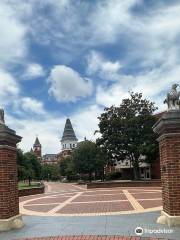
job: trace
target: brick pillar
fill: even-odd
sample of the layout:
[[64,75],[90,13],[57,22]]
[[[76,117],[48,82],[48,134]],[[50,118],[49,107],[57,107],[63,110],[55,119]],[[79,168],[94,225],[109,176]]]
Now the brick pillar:
[[4,231],[9,230],[15,228],[19,228],[23,226],[22,218],[19,212],[19,204],[18,189],[17,166],[17,162],[16,155],[17,157],[17,152],[16,144],[21,141],[21,137],[16,135],[15,131],[8,128],[4,123],[0,123],[0,231]]
[[167,224],[170,226],[175,226],[180,225],[180,110],[171,110],[164,114],[154,126],[153,129],[155,132],[159,134],[159,142],[160,156],[161,174],[162,188],[163,210],[160,216],[157,221],[158,223]]

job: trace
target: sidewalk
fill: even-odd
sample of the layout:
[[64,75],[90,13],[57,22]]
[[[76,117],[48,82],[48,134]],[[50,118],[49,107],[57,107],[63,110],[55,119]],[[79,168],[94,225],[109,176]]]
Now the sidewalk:
[[[160,215],[160,212],[150,212],[152,213],[133,214],[129,215],[109,216],[83,217],[74,216],[72,217],[49,217],[27,216],[23,217],[25,224],[26,224],[24,228],[17,230],[6,232],[0,234],[0,240],[12,240],[28,238],[32,238],[45,237],[52,236],[52,240],[59,238],[54,236],[59,236],[61,240],[63,236],[76,236],[78,240],[80,240],[78,236],[91,235],[95,235],[89,239],[95,240],[94,239],[95,236],[125,236],[126,240],[131,236],[136,236],[135,232],[135,228],[139,227],[144,228],[144,232],[140,239],[144,239],[142,237],[148,237],[156,239],[161,239],[159,238],[178,240],[180,239],[180,228],[171,228],[171,229],[164,225],[158,224],[156,222],[157,217]],[[161,229],[172,230],[172,233],[165,234],[161,233],[149,233],[145,232],[146,229]],[[69,240],[69,238],[63,238],[63,240]]]

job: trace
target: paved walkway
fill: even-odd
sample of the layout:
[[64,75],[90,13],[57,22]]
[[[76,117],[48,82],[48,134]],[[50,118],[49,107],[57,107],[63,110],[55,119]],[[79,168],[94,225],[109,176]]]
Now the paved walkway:
[[[144,234],[140,237],[163,238],[168,239],[179,240],[180,232],[180,228],[172,228],[170,229],[166,226],[156,223],[157,218],[160,214],[160,212],[150,212],[152,213],[128,214],[116,216],[81,216],[67,217],[63,216],[57,217],[50,217],[28,216],[24,216],[23,219],[25,223],[25,227],[19,230],[14,230],[9,232],[5,232],[0,234],[0,240],[14,240],[18,239],[38,237],[59,236],[68,236],[91,235],[101,235],[112,236],[112,235],[129,237],[130,236],[136,236],[135,231],[136,228],[139,227],[143,228]],[[166,230],[173,230],[169,233],[152,233],[152,230],[159,230],[163,231]]]
[[[118,236],[126,236],[124,240],[131,239],[141,240],[145,237],[149,237],[157,239],[162,238],[167,239],[180,240],[180,228],[173,228],[169,229],[167,226],[161,225],[156,223],[157,218],[160,214],[161,204],[161,190],[158,188],[124,188],[102,189],[91,189],[87,190],[85,186],[55,183],[49,183],[46,188],[46,193],[44,194],[24,197],[20,198],[20,207],[21,213],[24,213],[23,219],[25,224],[24,228],[17,230],[13,230],[8,232],[0,233],[0,240],[13,240],[27,238],[34,238],[41,237],[41,239],[46,239],[43,237],[53,236],[49,239],[76,240],[87,240],[85,236],[91,240],[99,240],[98,236],[110,236],[108,237],[102,237],[101,240],[112,239],[118,240],[122,239]],[[141,227],[143,230],[142,238],[137,237],[135,231],[136,227]],[[157,229],[160,232],[152,232]],[[130,238],[130,236],[136,236],[136,238]],[[74,238],[70,236],[75,236]]]
[[85,186],[81,185],[77,185],[57,183],[49,183],[46,188],[47,190],[46,194],[38,195],[27,197],[20,198],[20,211],[22,214],[40,216],[84,216],[115,215],[137,213],[156,211],[162,209],[161,205],[162,205],[161,191],[160,188],[125,188],[95,189],[87,190]]

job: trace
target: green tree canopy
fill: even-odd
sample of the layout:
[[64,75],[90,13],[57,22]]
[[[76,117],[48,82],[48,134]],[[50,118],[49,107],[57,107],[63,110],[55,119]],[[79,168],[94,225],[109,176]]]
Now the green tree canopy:
[[31,181],[31,179],[34,179],[39,180],[41,177],[41,165],[39,161],[34,154],[30,153],[31,152],[23,153],[22,150],[18,149],[17,154],[18,172],[18,179],[21,180],[27,180]]
[[[139,163],[143,161],[147,161],[149,162],[156,158],[158,151],[158,145],[156,141],[156,136],[153,131],[152,127],[156,121],[156,119],[153,115],[154,111],[157,109],[154,105],[154,103],[142,98],[142,93],[130,93],[130,98],[124,99],[119,107],[112,106],[109,108],[105,108],[105,112],[99,117],[99,132],[101,133],[101,137],[97,139],[97,144],[107,153],[108,159],[113,161],[117,160],[118,161],[126,159],[130,160],[133,166],[135,179],[140,179]],[[145,159],[141,158],[146,155]]]
[[45,164],[47,165],[43,165],[42,168],[42,179],[49,180],[59,180],[60,178],[60,174],[59,170],[58,165],[55,164],[51,165]]
[[41,177],[41,165],[39,161],[35,155],[32,153],[28,152],[24,154],[24,156],[26,160],[26,162],[28,166],[28,168],[32,169],[34,173],[34,178],[36,179],[40,179]]
[[80,174],[89,174],[89,179],[91,180],[92,173],[103,169],[105,160],[102,156],[100,150],[94,142],[90,141],[84,141],[75,149],[73,155],[74,163],[76,171]]
[[60,171],[61,176],[66,176],[68,179],[77,174],[77,172],[76,172],[74,163],[73,158],[72,156],[67,156],[69,157],[66,157],[61,160],[59,165]]

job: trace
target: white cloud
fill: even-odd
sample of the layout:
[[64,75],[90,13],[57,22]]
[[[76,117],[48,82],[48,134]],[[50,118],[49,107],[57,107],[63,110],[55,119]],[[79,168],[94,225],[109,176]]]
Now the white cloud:
[[118,83],[111,85],[113,86],[107,87],[103,87],[99,86],[97,89],[96,98],[96,102],[101,105],[107,107],[109,107],[113,105],[117,106],[121,104],[122,99],[129,97],[129,95],[127,91],[123,87],[119,81]]
[[101,78],[111,80],[118,80],[119,78],[119,72],[122,66],[121,65],[119,61],[117,61],[113,62],[106,59],[105,58],[103,55],[95,51],[90,51],[92,52],[88,55],[87,62],[88,64],[87,69],[87,73],[91,75],[92,74],[98,74]]
[[44,114],[46,113],[44,109],[43,103],[39,101],[38,100],[27,96],[27,97],[22,96],[21,89],[21,88],[17,80],[9,73],[0,69],[0,107],[4,108],[8,108],[9,107],[17,114],[22,115],[26,113],[26,115],[29,114],[29,115],[33,113],[40,114]]
[[50,75],[48,79],[50,86],[49,93],[53,95],[56,99],[57,101],[61,102],[68,102],[70,101],[74,102],[78,100],[80,98],[90,96],[92,93],[92,83],[89,79],[81,77],[78,72],[77,72],[71,68],[63,65],[57,65],[52,68]]
[[147,8],[145,13],[140,15],[136,15],[136,17],[132,18],[127,29],[128,34],[127,38],[128,54],[125,55],[124,60],[127,65],[136,64],[134,65],[149,68],[154,68],[157,64],[161,69],[161,65],[165,63],[171,56],[171,60],[180,62],[179,60],[180,48],[178,42],[179,37],[180,33],[180,28],[178,27],[180,23],[180,17],[179,13],[180,9],[180,5],[178,2],[175,4],[161,4],[152,10],[151,8]]
[[140,0],[131,0],[121,1],[117,0],[109,1],[110,0],[102,2],[100,1],[96,7],[96,8],[89,17],[90,29],[91,29],[92,37],[93,41],[101,44],[106,43],[113,43],[118,39],[119,35],[125,32],[125,27],[129,27],[129,25],[132,19],[131,10],[132,7],[136,4],[140,2]]
[[21,100],[21,108],[26,112],[34,113],[39,114],[45,114],[45,112],[44,108],[43,103],[35,99],[28,97],[23,97]]
[[18,61],[18,60],[26,55],[26,32],[27,30],[25,26],[18,18],[15,11],[13,9],[10,4],[6,4],[6,1],[1,1],[0,4],[0,31],[1,35],[0,40],[0,62],[1,66],[3,66],[10,62]]
[[103,110],[102,108],[95,104],[93,105],[87,106],[86,108],[82,109],[71,116],[72,122],[73,124],[74,122],[74,128],[79,140],[84,140],[84,136],[85,137],[90,140],[94,140],[96,139],[98,135],[96,134],[95,136],[94,133],[97,129],[98,131],[98,125],[99,121],[98,118],[102,112]]
[[0,70],[0,104],[4,106],[9,105],[7,104],[12,104],[17,98],[20,91],[20,87],[16,81],[13,77],[13,76],[6,72],[1,69]]
[[38,114],[44,114],[46,113],[44,109],[43,103],[39,101],[36,99],[29,97],[23,97],[21,92],[21,88],[17,80],[9,73],[0,69],[0,106],[3,108],[10,107],[17,113],[15,114],[23,115],[24,113],[29,114],[35,113]]
[[[128,90],[138,92],[142,92],[144,97],[148,98],[156,103],[160,110],[164,110],[167,108],[163,103],[166,94],[173,83],[179,82],[180,68],[180,58],[179,60],[180,51],[179,42],[180,30],[179,26],[180,22],[180,17],[179,13],[180,9],[180,4],[176,3],[171,5],[162,4],[158,7],[151,10],[145,9],[149,13],[137,15],[134,19],[132,13],[128,21],[124,23],[124,27],[126,30],[126,41],[128,52],[124,56],[121,71],[119,71],[116,78],[118,81],[109,87],[105,87],[99,86],[97,92],[96,101],[103,105],[109,105],[116,104]],[[101,77],[102,73],[98,69],[99,63],[94,56],[94,61],[90,61],[90,68],[97,73]],[[133,70],[133,73],[129,73],[123,74],[125,66]],[[108,79],[106,77],[108,74],[103,78]]]
[[128,91],[139,92],[143,93],[143,97],[148,99],[154,102],[159,109],[159,111],[163,111],[167,108],[163,103],[166,93],[170,90],[172,83],[179,83],[180,70],[180,66],[175,64],[174,66],[169,66],[165,63],[159,68],[155,68],[150,71],[145,71],[135,75],[126,75],[120,74],[120,80],[107,87],[98,86],[96,96],[96,100],[98,104],[105,106],[118,105],[121,103],[122,99],[128,97]]
[[[65,55],[73,58],[75,54],[76,56],[87,47],[91,47],[108,43],[114,43],[119,35],[125,31],[125,26],[127,26],[132,18],[131,13],[131,8],[141,0],[131,0],[121,1],[117,0],[95,1],[92,4],[91,1],[79,1],[65,0],[61,1],[57,0],[47,0],[45,1],[41,1],[38,5],[33,1],[28,2],[33,10],[27,11],[25,7],[25,13],[23,17],[27,20],[28,19],[27,23],[31,34],[33,36],[34,40],[41,44],[55,47],[59,49],[59,51],[54,53],[60,58]],[[17,10],[21,9],[22,1],[17,1],[16,5],[18,5]],[[43,10],[49,8],[48,19]],[[59,19],[64,19],[60,23]]]
[[23,79],[27,80],[36,78],[45,76],[45,72],[43,68],[40,64],[34,63],[30,63],[32,64],[28,64],[24,74],[23,77]]

